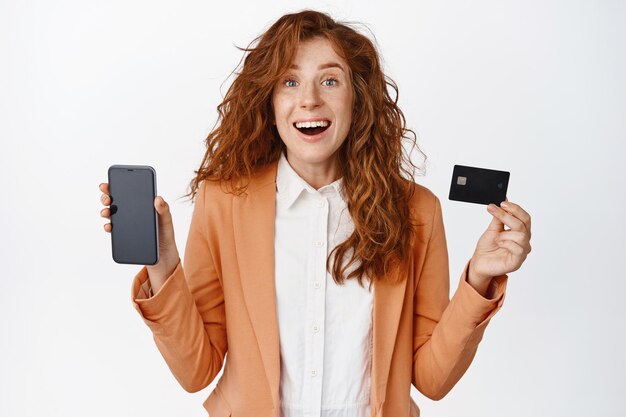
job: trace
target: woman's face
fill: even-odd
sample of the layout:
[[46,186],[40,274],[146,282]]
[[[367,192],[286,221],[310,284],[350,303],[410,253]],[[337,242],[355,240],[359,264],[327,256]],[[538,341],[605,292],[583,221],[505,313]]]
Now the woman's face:
[[272,99],[275,121],[279,135],[287,147],[287,155],[290,165],[300,174],[305,173],[309,176],[321,180],[324,173],[331,177],[330,181],[335,180],[335,153],[345,140],[351,125],[353,98],[353,91],[347,63],[337,54],[328,40],[324,38],[315,38],[301,43],[290,68],[274,89]]

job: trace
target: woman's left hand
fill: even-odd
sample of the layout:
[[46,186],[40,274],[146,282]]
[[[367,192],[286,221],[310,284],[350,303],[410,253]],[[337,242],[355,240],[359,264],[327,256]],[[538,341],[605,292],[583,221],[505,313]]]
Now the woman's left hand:
[[[473,286],[481,288],[486,288],[493,277],[518,270],[531,250],[530,240],[531,236],[531,216],[520,206],[509,201],[506,197],[500,208],[494,204],[490,204],[487,209],[493,216],[492,220],[487,229],[479,239],[470,262],[469,275],[468,279]],[[509,226],[509,230],[504,230],[504,225]]]

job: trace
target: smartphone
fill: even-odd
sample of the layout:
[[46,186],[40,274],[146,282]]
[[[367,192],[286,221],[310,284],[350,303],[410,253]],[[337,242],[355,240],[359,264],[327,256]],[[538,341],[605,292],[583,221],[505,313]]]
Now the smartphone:
[[459,165],[454,165],[450,189],[449,198],[451,200],[488,205],[492,203],[499,206],[501,202],[505,201],[510,176],[510,172],[490,169]]
[[125,264],[153,265],[159,261],[158,222],[158,214],[154,206],[154,200],[156,196],[156,172],[152,167],[143,165],[111,165],[108,170],[109,193],[111,198],[110,207],[112,254],[113,259],[116,263]]

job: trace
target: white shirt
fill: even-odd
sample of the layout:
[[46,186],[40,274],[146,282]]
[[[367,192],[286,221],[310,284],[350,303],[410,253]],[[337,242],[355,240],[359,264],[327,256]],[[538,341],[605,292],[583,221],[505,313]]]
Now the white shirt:
[[[364,288],[354,279],[346,280],[344,285],[338,286],[326,270],[326,258],[333,248],[352,233],[354,226],[341,193],[342,178],[317,190],[301,178],[292,168],[283,153],[277,167],[277,190],[275,232],[275,281],[281,357],[281,378],[280,383],[281,417],[370,417],[370,381],[371,375],[373,291],[368,291],[369,280],[363,279]],[[352,272],[358,265],[352,264],[347,272]],[[352,249],[346,259],[350,259]]]

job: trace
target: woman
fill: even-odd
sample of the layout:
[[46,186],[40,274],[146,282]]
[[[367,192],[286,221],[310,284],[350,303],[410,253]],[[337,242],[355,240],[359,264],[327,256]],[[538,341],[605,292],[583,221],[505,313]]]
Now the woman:
[[[159,264],[144,267],[135,277],[131,293],[134,306],[152,331],[156,344],[179,383],[190,393],[208,387],[225,364],[223,375],[203,405],[211,416],[292,417],[310,415],[331,417],[418,416],[420,411],[410,397],[410,383],[430,399],[442,399],[467,370],[489,321],[502,306],[508,273],[518,269],[530,251],[530,216],[516,203],[489,206],[493,219],[464,269],[454,296],[450,301],[447,246],[439,199],[428,189],[402,177],[403,139],[408,139],[404,116],[386,89],[396,85],[382,73],[376,48],[366,36],[320,12],[306,11],[282,16],[249,48],[243,66],[218,109],[220,122],[207,138],[207,150],[190,190],[196,199],[182,266],[176,246],[169,205],[159,195],[155,199],[161,242]],[[107,184],[101,184],[103,204],[109,204]],[[107,207],[101,216],[110,218]]]

